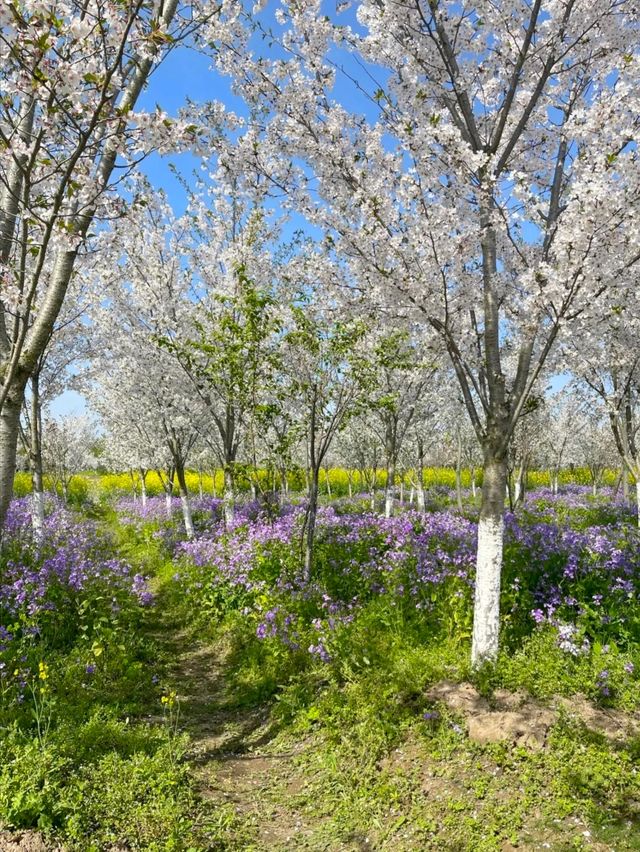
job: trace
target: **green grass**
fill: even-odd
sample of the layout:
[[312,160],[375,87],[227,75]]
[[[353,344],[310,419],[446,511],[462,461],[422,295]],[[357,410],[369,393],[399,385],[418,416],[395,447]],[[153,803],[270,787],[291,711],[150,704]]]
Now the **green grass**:
[[[98,851],[120,845],[133,850],[237,850],[306,849],[449,850],[491,852],[509,843],[532,848],[547,842],[553,850],[589,849],[593,840],[618,851],[640,850],[640,740],[613,743],[561,715],[539,752],[504,744],[478,746],[466,737],[463,719],[439,707],[438,718],[423,717],[435,709],[425,696],[429,686],[441,680],[473,680],[485,696],[498,687],[524,691],[547,702],[555,694],[589,693],[596,669],[607,668],[617,686],[609,702],[622,710],[638,709],[637,689],[616,670],[615,651],[597,647],[589,659],[567,660],[549,633],[537,630],[513,653],[504,652],[497,666],[471,677],[468,638],[445,634],[418,620],[408,620],[382,598],[373,599],[340,636],[332,664],[323,664],[274,640],[258,641],[254,624],[233,608],[205,616],[171,579],[176,569],[151,523],[139,529],[120,524],[112,511],[100,509],[102,521],[111,530],[116,551],[145,573],[151,573],[158,603],[152,610],[135,609],[121,618],[102,644],[97,675],[85,677],[86,647],[74,644],[47,657],[46,732],[38,737],[34,721],[9,724],[0,732],[0,826],[36,827],[75,850]],[[258,716],[267,720],[260,754],[291,754],[286,772],[275,769],[254,788],[238,793],[242,807],[201,799],[198,793],[200,771],[181,728],[209,713],[227,714],[238,749],[254,747],[242,724]],[[186,704],[177,724],[169,691],[184,688],[186,675],[172,665],[183,645],[207,646],[219,662],[223,690],[211,707]],[[264,841],[264,825],[305,822],[304,839]],[[217,757],[205,769],[212,787],[225,763]]]

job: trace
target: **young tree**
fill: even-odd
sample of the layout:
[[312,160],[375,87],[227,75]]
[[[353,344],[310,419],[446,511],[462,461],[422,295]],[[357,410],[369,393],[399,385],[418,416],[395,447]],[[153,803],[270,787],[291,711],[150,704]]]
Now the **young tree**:
[[333,317],[330,304],[323,306],[317,296],[313,300],[307,287],[291,305],[283,339],[284,380],[289,398],[298,410],[298,421],[306,438],[308,477],[308,501],[303,530],[304,546],[304,576],[307,581],[311,578],[319,491],[320,470],[337,434],[364,401],[364,394],[371,381],[370,368],[361,346],[365,332],[365,326],[359,321],[343,322]]
[[375,375],[375,385],[370,396],[370,404],[374,420],[379,426],[379,437],[385,452],[386,477],[385,482],[385,517],[392,517],[394,502],[396,469],[406,436],[418,412],[421,399],[427,395],[427,390],[436,373],[436,366],[430,361],[424,361],[422,341],[413,343],[406,331],[399,330],[395,332],[383,332],[379,339],[373,341],[372,365]]

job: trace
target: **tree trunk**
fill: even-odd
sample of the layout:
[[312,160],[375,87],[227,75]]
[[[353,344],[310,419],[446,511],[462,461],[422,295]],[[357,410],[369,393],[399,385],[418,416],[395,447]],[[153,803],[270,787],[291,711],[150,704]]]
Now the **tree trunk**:
[[500,618],[500,596],[504,527],[504,500],[507,477],[505,460],[486,454],[485,458],[481,508],[478,532],[472,654],[472,667],[477,668],[487,661],[495,661],[498,653]]
[[460,512],[463,511],[462,486],[462,439],[460,429],[458,429],[457,436],[457,442],[456,465],[455,473],[457,505]]
[[393,513],[394,503],[395,471],[395,459],[391,455],[387,460],[387,464],[385,488],[385,517],[390,518]]
[[195,534],[193,523],[190,501],[186,481],[184,466],[181,462],[176,462],[176,474],[178,482],[181,506],[185,528],[185,532],[188,539],[192,539]]
[[311,578],[313,561],[315,536],[319,488],[319,470],[313,469],[311,473],[308,497],[309,500],[305,525],[304,577],[305,582],[309,582]]
[[417,501],[418,510],[424,513],[426,505],[424,485],[424,445],[422,440],[418,438],[418,452],[416,477]]
[[349,468],[347,472],[348,484],[348,497],[351,499],[353,496],[353,471]]
[[521,464],[516,475],[514,501],[514,507],[518,506],[520,502],[524,502],[525,484],[525,477],[526,477],[524,464]]
[[637,520],[638,526],[640,529],[640,477],[636,474],[636,489],[637,511]]
[[32,505],[31,510],[33,537],[36,542],[41,540],[44,532],[45,510],[44,485],[42,455],[42,415],[39,391],[39,376],[37,370],[31,381],[32,391],[30,425],[30,444],[29,451],[32,476]]
[[622,478],[623,496],[625,503],[630,503],[630,495],[629,480],[627,471],[623,468]]
[[235,515],[235,486],[233,470],[233,463],[226,462],[223,471],[224,479],[223,490],[223,505],[225,525],[229,525],[233,522]]
[[141,498],[143,509],[147,504],[147,494],[146,483],[147,471],[141,468],[139,472],[140,474],[140,480]]
[[328,499],[332,499],[332,492],[331,488],[329,472],[329,468],[325,468],[324,472],[325,474],[325,481]]
[[22,397],[21,391],[8,397],[0,413],[0,529],[4,526],[4,522],[13,493],[13,487],[16,465],[16,458]]
[[477,495],[477,491],[476,474],[475,466],[471,466],[471,484],[472,496],[475,501]]

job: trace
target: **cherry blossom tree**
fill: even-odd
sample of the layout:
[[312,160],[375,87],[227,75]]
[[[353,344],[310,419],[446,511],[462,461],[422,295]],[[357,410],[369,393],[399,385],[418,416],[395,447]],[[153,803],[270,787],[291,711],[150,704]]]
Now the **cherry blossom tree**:
[[[292,299],[283,339],[285,368],[283,378],[290,399],[297,407],[299,423],[306,438],[308,478],[308,501],[303,530],[304,546],[304,575],[306,580],[310,580],[312,572],[320,471],[336,436],[353,414],[366,403],[367,392],[371,384],[371,368],[362,344],[365,338],[366,327],[360,320],[340,321],[317,294],[313,297],[307,275],[304,290]],[[305,277],[301,275],[296,278],[305,282]]]
[[43,463],[45,471],[51,476],[54,492],[59,488],[65,502],[69,501],[69,485],[73,475],[95,466],[96,459],[94,452],[98,437],[94,423],[85,415],[67,415],[63,417],[46,419],[43,426]]
[[138,99],[154,68],[180,42],[193,36],[201,19],[209,17],[213,10],[177,0],[125,0],[121,2],[62,0],[46,4],[36,0],[19,0],[0,7],[0,174],[0,521],[2,523],[12,493],[19,420],[25,387],[46,347],[93,225],[119,214],[123,203],[115,189],[146,151],[165,149],[177,140],[192,141],[194,129],[187,123],[173,122],[160,110],[150,114],[135,109]]
[[[154,460],[163,480],[169,507],[173,488],[173,475],[164,477],[164,459],[177,479],[187,537],[191,537],[194,532],[185,473],[188,458],[203,431],[205,417],[202,403],[186,379],[181,365],[174,353],[164,345],[166,341],[182,339],[192,327],[195,294],[192,276],[183,261],[190,242],[189,221],[175,218],[162,195],[146,194],[138,199],[131,212],[105,239],[91,275],[97,298],[92,314],[93,332],[100,340],[89,376],[96,384],[89,392],[106,425],[120,435],[128,422],[133,436],[128,442],[141,472],[147,468],[143,457]],[[164,448],[159,459],[154,447]]]
[[[242,3],[226,3],[226,35],[242,58],[222,56],[219,67],[231,74],[258,117],[233,152],[245,171],[250,166],[288,196],[290,205],[326,234],[326,247],[338,257],[369,304],[410,306],[442,337],[483,454],[483,487],[478,539],[472,660],[474,667],[497,657],[507,455],[513,433],[561,328],[579,319],[584,307],[598,298],[624,268],[631,269],[638,259],[638,194],[636,141],[639,121],[635,6],[616,0],[570,0],[544,4],[539,0],[499,4],[486,1],[455,5],[419,0],[364,0],[356,4],[358,27],[340,26],[322,14],[321,2],[283,2],[276,8],[277,28],[267,18],[244,16]],[[348,108],[334,84],[339,77],[351,85],[361,109]]]
[[576,393],[575,387],[569,386],[545,399],[544,404],[545,418],[541,436],[541,459],[548,469],[552,493],[557,495],[559,484],[559,474],[569,461],[577,462],[578,442],[579,436],[586,423],[584,416],[584,397]]
[[373,420],[380,425],[380,440],[385,452],[386,479],[385,484],[385,516],[390,517],[393,513],[396,471],[399,457],[403,449],[405,439],[419,411],[420,403],[436,374],[436,366],[431,359],[423,357],[424,347],[421,340],[418,344],[413,343],[405,330],[384,331],[379,339],[373,341],[372,365],[375,373],[375,386],[370,397]]

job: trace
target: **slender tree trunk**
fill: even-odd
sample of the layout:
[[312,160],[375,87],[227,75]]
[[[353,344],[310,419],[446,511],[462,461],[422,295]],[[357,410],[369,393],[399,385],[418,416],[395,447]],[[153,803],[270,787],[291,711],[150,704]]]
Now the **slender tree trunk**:
[[462,439],[460,429],[457,430],[457,442],[456,465],[455,473],[457,505],[460,512],[464,511],[463,510],[462,485]]
[[471,470],[471,487],[473,500],[475,501],[477,495],[477,491],[476,472],[475,466],[472,465]]
[[235,515],[235,483],[233,462],[226,461],[223,470],[224,479],[223,490],[223,505],[225,525],[229,525],[233,522]]
[[394,498],[395,476],[396,472],[395,465],[395,460],[392,455],[389,455],[387,459],[387,463],[385,489],[385,517],[388,518],[393,514],[394,502]]
[[305,532],[304,571],[304,581],[309,582],[311,578],[312,572],[317,514],[319,487],[319,469],[315,468],[311,470],[310,483],[308,495],[309,500],[307,514]]
[[147,504],[147,494],[146,483],[147,471],[141,468],[139,471],[140,477],[141,501],[144,508]]
[[173,505],[172,501],[173,493],[173,482],[174,472],[172,468],[168,473],[166,480],[164,478],[160,470],[157,471],[165,492],[165,505],[167,517],[171,518],[173,514]]
[[486,451],[483,476],[482,499],[478,531],[472,654],[472,667],[477,668],[487,661],[494,661],[497,657],[499,644],[501,575],[504,532],[504,504],[507,475],[505,459],[497,457]]
[[280,486],[279,493],[280,491],[280,505],[284,506],[286,502],[287,491],[286,490],[287,483],[286,478],[286,468],[281,467],[279,472]]
[[348,484],[348,495],[350,499],[353,497],[353,471],[349,468],[347,472]]
[[637,520],[638,526],[640,529],[640,476],[638,476],[638,472],[636,472],[636,490],[637,512]]
[[329,472],[329,468],[327,466],[324,470],[327,495],[329,499],[332,499],[332,492],[331,488]]
[[42,455],[42,415],[39,391],[39,375],[37,370],[32,377],[31,382],[32,392],[30,422],[30,463],[32,474],[32,505],[31,510],[33,535],[36,542],[41,540],[44,532],[45,512],[44,485]]
[[176,462],[176,475],[178,483],[181,505],[186,535],[188,539],[194,538],[195,533],[192,516],[189,493],[187,488],[184,465],[181,461]]
[[399,478],[400,480],[400,489],[399,498],[401,505],[404,503],[404,474],[401,473]]
[[424,483],[424,444],[422,439],[418,439],[417,451],[418,449],[417,458],[416,485],[417,491],[417,505],[419,511],[424,512],[426,505]]
[[203,480],[203,473],[202,468],[199,464],[198,471],[198,479],[199,497],[201,501],[204,495]]
[[524,491],[525,471],[524,464],[521,464],[518,469],[516,476],[514,499],[514,507],[518,507],[519,503],[524,501]]
[[622,479],[623,495],[624,502],[629,504],[630,500],[630,493],[628,473],[623,467]]

